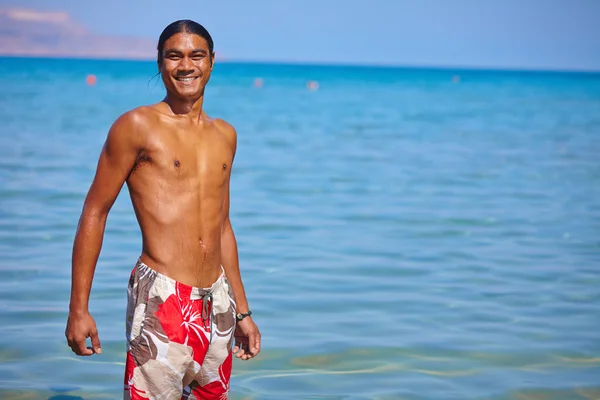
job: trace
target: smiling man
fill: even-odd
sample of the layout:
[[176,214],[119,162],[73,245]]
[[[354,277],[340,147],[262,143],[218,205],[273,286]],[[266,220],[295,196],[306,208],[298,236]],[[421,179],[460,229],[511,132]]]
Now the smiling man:
[[[204,92],[214,64],[213,39],[203,26],[188,19],[171,23],[161,34],[158,44],[158,67],[167,92],[165,99],[157,104],[137,108],[120,116],[110,129],[99,159],[96,173],[85,201],[74,242],[72,265],[72,285],[69,315],[66,330],[67,343],[77,355],[86,356],[102,353],[95,322],[87,309],[94,273],[101,248],[107,216],[124,183],[126,183],[142,234],[142,252],[131,273],[128,288],[127,323],[127,351],[124,398],[199,399],[225,398],[228,392],[233,353],[244,361],[256,356],[260,350],[260,333],[252,319],[239,269],[237,245],[229,217],[230,175],[236,149],[236,131],[224,120],[209,118],[203,110]],[[91,340],[91,348],[85,347],[88,336]]]

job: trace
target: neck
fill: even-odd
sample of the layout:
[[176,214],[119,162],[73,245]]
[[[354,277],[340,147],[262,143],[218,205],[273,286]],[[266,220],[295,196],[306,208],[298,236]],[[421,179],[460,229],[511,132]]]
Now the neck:
[[203,114],[203,103],[204,93],[199,98],[190,100],[186,99],[182,99],[175,96],[169,93],[168,92],[166,96],[163,101],[163,102],[167,104],[171,110],[175,115],[184,115],[195,121],[199,120]]

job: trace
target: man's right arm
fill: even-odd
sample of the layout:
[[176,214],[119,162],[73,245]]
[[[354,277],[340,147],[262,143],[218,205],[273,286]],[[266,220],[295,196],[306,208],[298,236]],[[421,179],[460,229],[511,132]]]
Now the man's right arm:
[[[100,344],[95,323],[88,310],[88,305],[91,288],[96,265],[101,249],[106,222],[108,214],[122,187],[136,162],[137,154],[140,148],[136,125],[140,117],[134,111],[125,114],[115,121],[108,134],[99,158],[96,173],[85,200],[75,236],[72,257],[72,281],[69,314],[65,335],[72,350],[79,355],[88,355],[101,352]],[[87,337],[91,337],[93,350],[87,349],[85,344]]]

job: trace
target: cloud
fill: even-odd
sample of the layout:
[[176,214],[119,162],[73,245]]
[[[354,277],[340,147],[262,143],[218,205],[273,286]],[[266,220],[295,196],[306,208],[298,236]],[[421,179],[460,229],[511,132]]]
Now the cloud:
[[73,20],[67,12],[61,11],[45,11],[33,9],[17,8],[0,8],[0,55],[102,58],[149,59],[156,57],[155,42],[151,39],[120,36],[97,35],[91,32],[83,25]]
[[0,13],[4,12],[11,19],[15,21],[28,21],[49,22],[58,24],[62,24],[70,22],[70,18],[68,13],[64,12],[47,12],[34,10],[24,9],[8,9],[6,10],[0,10]]

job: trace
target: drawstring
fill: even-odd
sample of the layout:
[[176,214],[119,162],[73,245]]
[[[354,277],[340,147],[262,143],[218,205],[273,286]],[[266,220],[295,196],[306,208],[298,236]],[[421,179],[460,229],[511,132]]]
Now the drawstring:
[[[201,317],[204,325],[206,326],[205,322],[208,318],[209,324],[210,336],[209,343],[212,343],[213,331],[212,327],[213,317],[213,296],[212,292],[207,292],[202,298],[202,310]],[[210,308],[210,315],[209,312],[209,306]],[[209,304],[210,301],[210,306]]]

